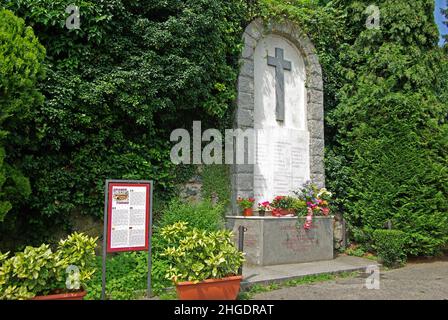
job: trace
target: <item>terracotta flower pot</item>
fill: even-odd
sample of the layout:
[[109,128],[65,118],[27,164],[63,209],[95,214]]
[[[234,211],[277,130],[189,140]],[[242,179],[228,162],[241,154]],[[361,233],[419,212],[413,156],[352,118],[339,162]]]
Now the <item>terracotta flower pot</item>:
[[30,300],[83,300],[87,293],[84,289],[82,291],[67,293],[55,294],[40,296],[36,296]]
[[249,209],[244,209],[243,211],[243,215],[247,217],[252,216],[253,216],[253,209],[251,208],[247,208]]
[[176,289],[179,300],[236,300],[240,289],[240,284],[243,276],[233,276],[220,279],[209,279],[198,283],[188,282],[181,282],[176,285]]
[[281,217],[294,215],[294,211],[290,209],[274,209],[272,213],[273,216],[277,217]]

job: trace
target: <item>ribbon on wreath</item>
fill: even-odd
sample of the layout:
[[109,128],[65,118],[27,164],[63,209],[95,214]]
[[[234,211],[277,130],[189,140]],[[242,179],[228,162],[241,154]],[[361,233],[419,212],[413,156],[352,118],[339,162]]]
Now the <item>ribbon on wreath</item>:
[[310,207],[308,207],[308,213],[306,217],[306,221],[304,225],[304,229],[306,230],[310,230],[312,225],[313,217],[313,209]]

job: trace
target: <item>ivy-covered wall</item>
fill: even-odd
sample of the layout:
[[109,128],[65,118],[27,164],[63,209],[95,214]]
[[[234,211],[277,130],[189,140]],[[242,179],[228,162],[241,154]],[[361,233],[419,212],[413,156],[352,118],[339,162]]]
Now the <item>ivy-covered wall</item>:
[[[25,118],[8,123],[8,135],[1,139],[5,152],[5,161],[29,178],[32,193],[29,198],[19,196],[0,227],[0,245],[7,239],[37,244],[57,231],[70,228],[71,217],[81,214],[98,219],[102,216],[104,179],[109,178],[156,180],[156,215],[165,201],[177,196],[177,185],[188,178],[193,170],[172,166],[169,157],[171,146],[169,135],[174,128],[191,128],[192,120],[202,120],[202,127],[225,128],[231,126],[242,31],[254,17],[281,20],[286,18],[295,21],[309,36],[315,45],[323,69],[326,119],[326,173],[328,187],[337,195],[339,208],[348,222],[353,240],[369,245],[373,229],[381,229],[387,221],[407,235],[406,248],[408,254],[436,254],[448,241],[448,128],[448,71],[447,52],[437,47],[437,30],[433,18],[434,0],[377,0],[381,18],[380,29],[366,29],[366,8],[372,3],[362,0],[184,0],[140,0],[80,1],[81,30],[69,30],[65,27],[67,0],[0,0],[0,5],[11,10],[31,27],[46,50],[46,77],[40,81],[37,88],[45,98],[43,104],[33,103]],[[214,182],[226,180],[225,173],[212,169],[202,177],[207,198],[216,192],[221,199],[227,191]]]
[[226,120],[234,99],[242,30],[247,18],[246,2],[237,0],[169,0],[133,1],[121,0],[99,1],[77,1],[81,15],[81,29],[68,30],[65,25],[69,0],[25,0],[11,1],[1,0],[0,4],[24,19],[27,25],[32,26],[38,38],[47,50],[45,64],[47,78],[38,85],[46,102],[31,109],[29,118],[12,128],[7,143],[7,160],[16,164],[31,181],[32,193],[28,200],[9,214],[0,226],[0,242],[7,237],[38,243],[62,227],[69,228],[68,222],[72,213],[78,211],[91,216],[102,217],[104,182],[106,178],[125,179],[153,179],[156,183],[156,198],[158,204],[173,197],[177,178],[177,169],[169,162],[170,134],[174,128],[191,128],[192,120],[202,120],[203,126],[220,127]]

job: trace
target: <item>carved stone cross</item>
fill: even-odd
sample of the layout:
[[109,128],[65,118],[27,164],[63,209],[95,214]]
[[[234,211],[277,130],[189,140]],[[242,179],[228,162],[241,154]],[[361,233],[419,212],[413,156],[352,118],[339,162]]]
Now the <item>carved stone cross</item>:
[[276,92],[276,115],[277,121],[285,121],[285,93],[284,74],[284,70],[291,71],[292,67],[291,66],[291,62],[284,60],[284,50],[280,48],[275,48],[275,57],[268,56],[267,61],[268,65],[276,68],[275,82]]

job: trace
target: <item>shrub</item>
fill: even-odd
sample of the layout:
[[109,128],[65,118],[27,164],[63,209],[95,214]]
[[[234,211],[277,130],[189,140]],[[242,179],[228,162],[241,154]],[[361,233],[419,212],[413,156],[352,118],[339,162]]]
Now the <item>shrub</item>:
[[396,230],[375,230],[373,233],[374,247],[381,262],[387,267],[398,267],[403,265],[406,261],[406,256],[404,248],[406,241],[406,235],[404,232]]
[[[29,246],[22,252],[18,252],[12,257],[8,258],[8,254],[0,254],[0,262],[2,262],[0,269],[0,299],[16,300],[29,299],[37,295],[44,295],[62,290],[64,288],[77,290],[82,287],[86,289],[88,280],[92,277],[95,271],[94,265],[95,257],[96,238],[90,238],[82,234],[74,233],[65,240],[60,241],[56,252],[52,251],[49,245],[43,244],[37,248]],[[67,267],[73,265],[79,269],[79,275],[67,274],[68,271]]]
[[58,245],[57,257],[60,262],[61,268],[65,271],[67,267],[71,265],[79,267],[79,280],[81,285],[87,290],[87,281],[92,277],[96,270],[95,265],[95,258],[96,260],[95,251],[97,238],[92,238],[80,233],[75,232],[67,237],[66,239],[60,241]]
[[232,240],[232,232],[226,230],[210,232],[189,228],[187,223],[177,223],[161,229],[161,235],[167,239],[171,244],[162,255],[168,259],[169,269],[166,274],[166,278],[176,282],[190,281],[199,282],[208,279],[217,279],[226,277],[236,275],[244,260],[243,253],[239,252]]
[[404,251],[410,255],[436,255],[448,242],[448,138],[447,57],[437,45],[438,35],[433,16],[434,1],[413,0],[404,2],[380,0],[375,3],[382,11],[381,30],[364,28],[365,10],[371,1],[350,1],[349,5],[342,1],[337,3],[346,11],[348,33],[352,38],[352,45],[342,52],[340,58],[346,62],[346,84],[339,92],[340,103],[334,111],[329,113],[327,123],[339,131],[334,136],[337,140],[330,155],[337,157],[331,161],[329,185],[344,201],[340,202],[344,207],[345,217],[353,234],[360,238],[370,239],[373,231],[382,228],[387,221],[391,221],[395,229],[405,232],[408,239]]
[[159,225],[162,227],[170,225],[180,221],[188,223],[193,228],[197,228],[202,230],[215,231],[221,229],[224,225],[223,215],[224,211],[222,204],[213,205],[208,199],[196,204],[183,202],[179,200],[174,200],[166,209],[163,214]]
[[47,76],[41,84],[42,93],[46,96],[44,105],[34,111],[30,120],[14,133],[17,138],[11,148],[15,149],[14,160],[24,160],[23,171],[30,179],[34,192],[20,216],[20,221],[8,230],[12,235],[17,234],[20,226],[36,236],[48,235],[49,226],[63,227],[74,210],[81,207],[84,213],[101,218],[104,180],[111,177],[126,179],[156,179],[155,197],[165,200],[174,194],[175,169],[170,159],[170,133],[177,128],[191,128],[192,120],[199,120],[210,126],[217,127],[231,111],[236,94],[235,84],[238,74],[238,59],[241,48],[242,22],[246,15],[245,2],[238,0],[184,0],[125,1],[121,0],[95,1],[82,1],[78,3],[82,17],[80,30],[67,30],[64,25],[66,17],[65,8],[72,2],[67,0],[23,0],[1,2],[32,25],[47,50]]
[[26,26],[23,19],[16,17],[10,10],[5,10],[0,7],[0,223],[12,208],[14,203],[20,203],[31,194],[30,183],[16,167],[12,161],[7,161],[6,143],[9,131],[17,127],[20,121],[30,116],[31,109],[43,101],[42,96],[36,88],[38,80],[43,77],[43,71],[42,62],[45,56],[45,49],[39,43],[31,27]]

